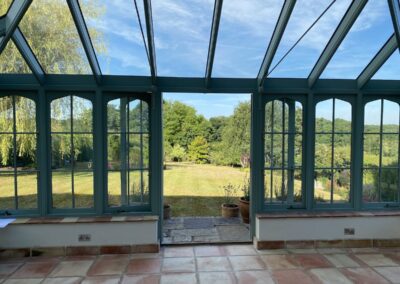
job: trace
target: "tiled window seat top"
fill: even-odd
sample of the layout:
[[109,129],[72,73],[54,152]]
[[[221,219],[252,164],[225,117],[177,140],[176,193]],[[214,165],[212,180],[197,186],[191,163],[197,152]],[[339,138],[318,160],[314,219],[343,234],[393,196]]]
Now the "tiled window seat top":
[[400,210],[392,210],[390,211],[339,211],[303,212],[278,212],[264,213],[256,214],[256,219],[269,219],[290,218],[326,218],[349,217],[373,217],[396,216],[400,216]]
[[82,223],[102,223],[125,222],[145,222],[158,221],[159,217],[152,215],[146,215],[142,216],[110,216],[88,217],[46,217],[24,218],[18,218],[9,225],[26,224],[64,224],[77,223],[75,224]]

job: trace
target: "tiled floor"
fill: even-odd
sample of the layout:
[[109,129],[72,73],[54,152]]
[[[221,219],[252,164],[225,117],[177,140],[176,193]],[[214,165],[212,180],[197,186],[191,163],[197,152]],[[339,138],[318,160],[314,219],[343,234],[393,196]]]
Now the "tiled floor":
[[249,229],[249,225],[242,222],[240,218],[207,217],[175,217],[164,221],[163,228],[163,244],[176,244],[199,243],[210,243],[249,242],[251,241]]
[[293,283],[297,284],[310,283],[400,283],[400,248],[386,249],[308,249],[274,250],[257,251],[250,245],[218,245],[208,246],[163,247],[160,253],[154,254],[116,255],[61,257],[38,257],[19,259],[8,259],[0,261],[0,283],[42,283],[46,284],[59,283],[134,283],[171,283],[176,284],[205,283],[209,284],[228,283]]

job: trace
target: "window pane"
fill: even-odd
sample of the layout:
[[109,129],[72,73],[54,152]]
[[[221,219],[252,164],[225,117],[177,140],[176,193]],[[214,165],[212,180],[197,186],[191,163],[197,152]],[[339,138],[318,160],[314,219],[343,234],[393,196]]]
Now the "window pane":
[[302,201],[302,170],[295,170],[294,173],[293,177],[294,179],[294,202],[297,203],[301,203]]
[[363,201],[366,202],[378,202],[379,200],[378,183],[379,185],[379,174],[378,170],[373,169],[375,170],[364,170],[363,173]]
[[14,148],[13,135],[11,134],[4,134],[0,135],[0,156],[1,160],[0,167],[0,171],[3,170],[13,170],[14,166]]
[[381,188],[381,201],[384,202],[398,202],[399,186],[398,177],[399,179],[399,170],[397,169],[382,169],[380,182]]
[[352,108],[350,103],[341,100],[335,99],[335,132],[346,132],[351,133],[352,112]]
[[15,197],[14,177],[14,173],[4,173],[0,172],[0,210],[15,209],[15,200],[14,195]]
[[142,167],[142,159],[141,146],[143,142],[142,138],[141,140],[141,135],[137,134],[130,134],[129,137],[129,168],[132,169],[137,169]]
[[72,175],[70,171],[52,171],[52,190],[53,208],[72,208]]
[[38,176],[37,172],[32,172],[26,173],[18,172],[17,178],[18,192],[18,205],[19,209],[33,209],[37,208],[37,193],[38,189],[37,180]]
[[315,131],[318,132],[328,133],[332,131],[333,106],[333,99],[323,101],[317,104],[316,107],[316,127]]
[[70,170],[71,168],[72,163],[71,148],[71,135],[67,134],[52,134],[52,169],[61,170]]
[[269,134],[266,134],[265,137],[264,141],[265,147],[264,153],[265,159],[265,167],[271,167],[272,165],[273,156],[271,144],[273,135]]
[[382,100],[375,100],[377,101],[370,102],[365,105],[364,114],[364,132],[367,133],[379,133],[380,131],[381,115],[381,106]]
[[12,97],[1,97],[0,100],[0,132],[13,132],[13,124],[14,126],[13,119],[13,106]]
[[142,134],[143,144],[142,152],[143,158],[143,168],[148,168],[149,166],[149,160],[150,156],[149,149],[149,136],[148,134],[144,134],[143,136]]
[[265,196],[266,202],[272,202],[272,198],[271,175],[271,170],[265,170],[264,173],[264,180]]
[[382,167],[398,167],[398,155],[399,149],[398,145],[399,141],[399,135],[397,134],[383,134],[382,137]]
[[4,0],[0,2],[0,16],[2,16],[6,14],[13,0]]
[[35,103],[33,100],[22,97],[15,97],[16,117],[16,131],[19,132],[36,132],[36,108]]
[[[5,48],[0,55],[0,73],[5,74],[30,74],[32,73],[29,67],[26,63],[19,51],[12,40],[9,40]],[[0,3],[2,2],[1,0]]]
[[363,156],[364,162],[363,161],[364,167],[379,167],[380,143],[380,135],[378,134],[365,134],[364,137],[364,152]]
[[295,131],[299,133],[302,133],[303,131],[303,111],[302,104],[298,102],[296,102],[295,105],[295,110],[296,108],[295,115]]
[[275,167],[282,167],[283,165],[284,151],[282,151],[282,140],[284,136],[280,134],[274,134],[273,137],[273,147],[272,162],[272,166]]
[[90,208],[94,206],[94,201],[93,194],[94,184],[93,186],[94,179],[93,172],[89,171],[90,172],[74,172],[74,183],[75,203],[75,207],[78,208]]
[[121,204],[121,172],[108,172],[107,179],[108,177],[108,205],[109,207],[120,206]]
[[66,96],[55,100],[51,102],[51,131],[54,132],[70,132],[71,130],[71,98],[70,96]]
[[342,170],[338,170],[334,172],[333,191],[333,202],[343,203],[344,202],[349,202],[350,200],[350,192],[351,174],[350,170],[346,169]]
[[296,135],[295,136],[294,155],[294,162],[296,167],[301,167],[302,165],[302,135],[300,134]]
[[129,131],[132,132],[148,132],[149,130],[149,121],[147,103],[137,100],[135,100],[129,103]]
[[379,69],[371,79],[374,80],[399,80],[399,74],[397,71],[398,66],[400,66],[400,54],[397,52],[393,52],[393,53],[385,63]]
[[36,144],[37,138],[36,134],[16,134],[16,147],[17,145],[16,154],[17,168],[23,170],[37,170],[36,151]]
[[107,120],[108,132],[117,132],[121,131],[121,123],[120,119],[121,119],[120,107],[121,107],[120,103],[120,99],[110,101],[107,105]]
[[273,124],[273,102],[268,102],[265,107],[265,124],[264,129],[265,127],[265,132],[272,132]]
[[73,131],[76,132],[92,132],[92,115],[93,117],[92,110],[92,102],[86,99],[81,98],[76,96],[73,96]]
[[316,134],[315,149],[315,167],[318,168],[330,168],[332,165],[332,145],[331,138],[332,140],[332,135],[328,134]]
[[129,188],[129,196],[130,200],[129,201],[131,205],[138,205],[145,204],[149,202],[148,176],[148,172],[144,171],[143,172],[139,171],[130,171],[129,174],[130,185]]
[[342,168],[345,167],[349,168],[351,165],[351,135],[349,134],[335,134],[334,139],[334,167]]
[[108,135],[108,143],[107,147],[108,159],[108,169],[111,170],[119,170],[121,167],[121,155],[120,151],[121,143],[121,135],[115,134],[111,134],[113,135]]
[[331,198],[331,172],[327,170],[316,170],[315,172],[314,189],[314,201],[318,203],[321,203],[330,202]]
[[73,138],[74,140],[74,169],[77,170],[91,170],[93,167],[93,136],[90,134],[75,134]]
[[384,100],[384,104],[383,123],[383,132],[390,133],[399,133],[399,113],[400,109],[399,108],[399,104],[392,102],[393,101]]

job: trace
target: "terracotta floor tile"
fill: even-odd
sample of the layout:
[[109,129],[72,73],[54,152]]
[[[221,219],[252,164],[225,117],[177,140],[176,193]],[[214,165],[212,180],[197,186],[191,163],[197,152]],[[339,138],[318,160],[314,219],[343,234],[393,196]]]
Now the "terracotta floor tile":
[[373,269],[377,270],[376,271],[387,279],[394,283],[400,283],[400,267],[378,267]]
[[193,247],[165,247],[164,252],[164,257],[192,257],[194,256],[194,252]]
[[48,278],[44,280],[41,284],[77,284],[81,283],[82,279],[83,278],[77,277],[58,277],[56,278]]
[[268,249],[264,250],[257,250],[258,254],[263,255],[284,255],[289,254],[289,251],[285,249]]
[[132,259],[129,263],[126,272],[126,274],[138,274],[155,273],[159,273],[161,270],[161,259],[157,258],[149,258],[147,259]]
[[199,278],[200,284],[211,284],[209,283],[216,284],[232,284],[236,283],[235,275],[231,272],[202,272],[204,273],[199,273]]
[[398,264],[391,259],[387,257],[382,254],[356,254],[356,257],[363,261],[365,263],[369,266],[375,267],[382,266],[397,266]]
[[197,256],[224,256],[226,255],[226,251],[225,247],[221,246],[198,246],[194,248],[195,254]]
[[0,278],[6,276],[10,275],[18,269],[22,264],[23,263],[0,263]]
[[316,249],[312,248],[306,248],[300,249],[301,248],[297,249],[289,249],[289,252],[293,254],[316,254],[319,252]]
[[329,261],[321,255],[314,254],[308,255],[304,254],[306,255],[293,255],[294,260],[301,266],[308,269],[309,268],[326,268],[333,267],[333,265],[329,263]]
[[315,283],[309,275],[302,270],[292,269],[288,270],[277,270],[272,273],[274,281],[278,284],[294,284],[292,283],[301,284],[308,284]]
[[193,284],[197,283],[196,274],[192,273],[173,273],[169,274],[163,274],[161,277],[161,284]]
[[87,272],[94,261],[90,260],[91,261],[64,261],[59,263],[51,273],[50,276],[53,277],[58,277],[79,276],[86,276]]
[[237,272],[235,273],[237,278],[238,284],[274,284],[274,282],[269,272],[264,270],[265,271],[245,271]]
[[129,261],[127,254],[125,257],[119,256],[104,256],[100,258],[92,265],[87,274],[89,276],[112,275],[118,275],[123,273]]
[[231,265],[230,267],[229,261],[227,257],[199,257],[196,259],[197,263],[197,270],[200,271],[204,272],[208,272],[215,271],[213,272],[220,271],[227,271],[231,270]]
[[140,258],[138,259],[153,258],[161,258],[162,256],[162,254],[160,253],[135,253],[130,256],[131,259],[135,259]]
[[13,274],[12,274],[11,278],[43,278],[47,276],[54,268],[55,267],[55,263],[51,262],[50,263],[46,262],[28,262],[30,263],[26,263],[21,267]]
[[225,246],[225,248],[227,252],[228,255],[235,256],[253,255],[257,255],[257,252],[252,245],[227,245],[229,246]]
[[390,283],[372,269],[370,268],[343,268],[345,269],[341,269],[341,271],[345,276],[356,284],[383,284]]
[[275,270],[276,269],[290,269],[298,267],[297,263],[294,261],[293,256],[289,255],[262,255],[261,258],[269,269]]
[[229,259],[231,263],[233,268],[235,271],[248,270],[253,270],[264,269],[266,268],[264,263],[259,256],[230,256]]
[[124,276],[122,281],[121,284],[159,284],[160,282],[160,275],[129,275],[131,276],[125,275],[127,276]]
[[178,272],[183,272],[181,273],[188,272],[195,272],[195,262],[194,258],[166,258],[163,260],[162,271],[163,272],[171,272],[169,273]]
[[354,253],[360,254],[361,253],[369,253],[367,254],[374,253],[378,253],[379,251],[379,249],[375,248],[351,248],[350,250]]
[[360,265],[353,259],[347,255],[343,254],[329,254],[324,256],[337,268],[352,267],[360,267]]
[[121,277],[119,276],[97,276],[93,277],[88,277],[83,280],[81,284],[118,284],[120,280]]
[[319,268],[315,269],[311,269],[310,272],[312,274],[320,281],[324,284],[329,284],[333,283],[338,284],[352,284],[352,281],[351,281],[337,269],[335,268]]
[[320,254],[344,254],[348,253],[348,250],[343,248],[320,248],[316,250]]
[[35,278],[25,278],[23,279],[9,279],[2,283],[3,284],[38,284],[42,282],[44,280],[40,278],[33,279]]

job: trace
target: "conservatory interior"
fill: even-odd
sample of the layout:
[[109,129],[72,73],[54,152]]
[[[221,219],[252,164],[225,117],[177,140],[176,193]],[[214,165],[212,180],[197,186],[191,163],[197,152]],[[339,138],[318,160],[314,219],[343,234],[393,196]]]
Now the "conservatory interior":
[[400,44],[400,4],[398,0],[340,0],[334,1],[276,0],[267,7],[263,1],[185,1],[139,0],[131,1],[63,0],[7,0],[0,3],[0,212],[3,227],[0,231],[0,257],[21,256],[159,252],[163,241],[163,93],[251,94],[250,179],[250,235],[255,249],[377,248],[400,246]]

